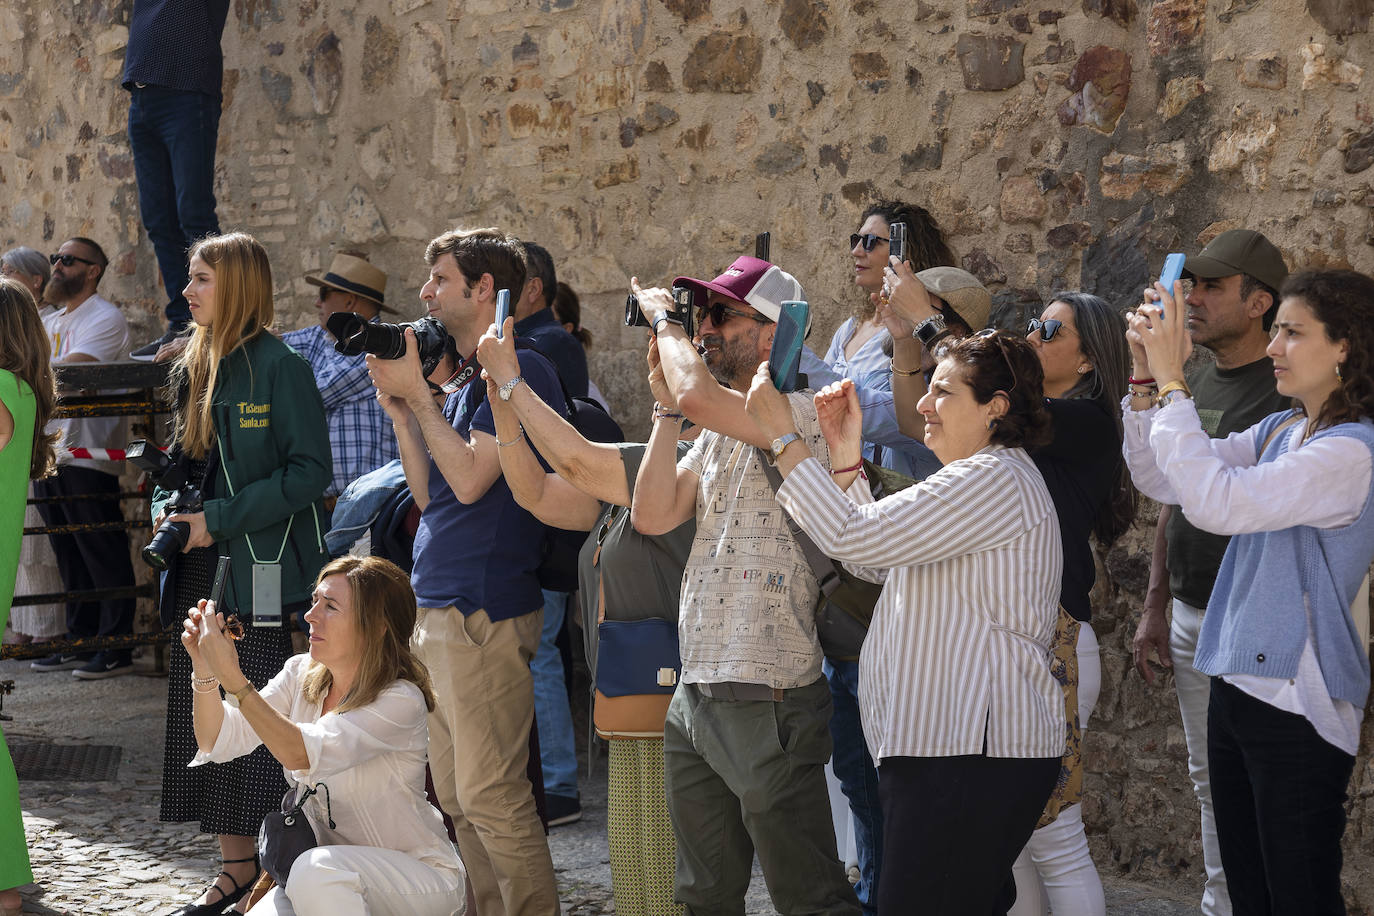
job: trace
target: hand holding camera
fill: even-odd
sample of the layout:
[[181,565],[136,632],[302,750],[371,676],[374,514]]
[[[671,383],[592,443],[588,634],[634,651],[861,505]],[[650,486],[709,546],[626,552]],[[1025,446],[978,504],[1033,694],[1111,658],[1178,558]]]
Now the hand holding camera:
[[669,321],[682,326],[688,339],[693,338],[695,325],[695,304],[692,290],[676,286],[670,292],[661,288],[642,289],[638,283],[637,277],[631,277],[631,292],[626,301],[625,325],[652,328],[654,319],[662,313]]
[[494,323],[479,340],[476,351],[478,360],[483,368],[484,375],[499,386],[521,374],[515,346],[515,335],[513,329],[514,318],[506,318],[506,327],[500,328]]

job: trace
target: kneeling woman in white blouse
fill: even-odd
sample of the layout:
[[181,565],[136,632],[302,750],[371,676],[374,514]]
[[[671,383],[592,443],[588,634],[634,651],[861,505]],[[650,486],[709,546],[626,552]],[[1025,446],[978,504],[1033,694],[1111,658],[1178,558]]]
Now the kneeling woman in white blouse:
[[[916,406],[925,418],[925,442],[946,466],[916,485],[874,502],[866,483],[854,484],[861,452],[861,412],[850,380],[829,386],[816,396],[818,416],[832,453],[830,473],[798,443],[784,447],[777,465],[786,478],[777,499],[824,552],[874,582],[889,570],[860,659],[860,709],[869,750],[877,762],[884,834],[884,864],[878,886],[878,911],[939,913],[943,916],[1005,914],[1015,895],[1011,864],[1025,844],[1054,785],[1065,743],[1064,698],[1050,671],[1050,643],[1055,627],[1063,557],[1057,515],[1042,476],[1025,451],[1050,437],[1041,364],[1025,339],[986,331],[951,345],[941,357],[927,393]],[[773,388],[764,365],[749,392],[748,407],[767,439],[783,437],[794,430],[786,401]]]
[[[323,791],[309,799],[304,810],[320,844],[295,860],[286,888],[275,887],[249,911],[255,916],[266,914],[452,914],[466,911],[466,874],[438,813],[426,798],[427,714],[434,704],[427,671],[408,649],[417,607],[407,576],[390,562],[376,558],[343,557],[321,570],[306,620],[311,624],[310,655],[296,655],[259,694],[239,670],[237,655],[223,617],[204,601],[189,611],[182,640],[193,662],[195,736],[201,751],[190,765],[231,760],[263,744],[282,763],[288,783],[300,791],[323,781],[328,787],[332,830],[326,816]],[[228,695],[221,701],[216,681]]]

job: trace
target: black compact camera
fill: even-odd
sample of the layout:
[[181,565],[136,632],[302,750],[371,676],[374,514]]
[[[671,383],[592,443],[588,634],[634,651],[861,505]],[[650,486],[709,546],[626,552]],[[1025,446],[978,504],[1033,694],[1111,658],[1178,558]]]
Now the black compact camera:
[[448,346],[449,335],[443,324],[435,318],[427,317],[413,322],[394,324],[368,321],[359,315],[348,312],[335,312],[328,319],[325,326],[336,339],[335,350],[345,355],[372,354],[384,359],[398,359],[405,353],[405,329],[414,330],[423,372],[426,377],[440,364]]
[[[682,325],[689,339],[694,336],[696,309],[695,295],[692,289],[674,286],[671,291],[674,309],[667,313],[670,319]],[[627,296],[625,322],[626,327],[649,327],[650,323],[641,310],[637,296],[632,293]]]
[[[148,475],[158,487],[171,491],[171,498],[165,509],[167,515],[199,512],[203,510],[204,499],[200,488],[189,483],[184,465],[170,459],[156,447],[141,439],[127,444],[126,459]],[[190,534],[189,523],[165,521],[156,531],[148,544],[141,550],[141,557],[148,565],[158,570],[165,570],[172,559],[185,548]]]

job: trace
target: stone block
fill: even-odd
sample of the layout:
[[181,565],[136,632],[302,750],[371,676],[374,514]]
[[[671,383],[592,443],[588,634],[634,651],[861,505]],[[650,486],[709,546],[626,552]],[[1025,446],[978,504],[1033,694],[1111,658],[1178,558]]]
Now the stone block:
[[646,66],[641,78],[641,87],[647,91],[668,92],[674,91],[673,81],[665,64],[661,61],[652,61]]
[[358,164],[379,189],[385,188],[395,174],[396,149],[390,125],[385,124],[364,134],[357,144],[357,154]]
[[1159,107],[1159,113],[1166,120],[1172,119],[1182,112],[1191,102],[1205,94],[1209,89],[1200,77],[1190,75],[1170,80],[1166,85]]
[[967,14],[971,17],[992,17],[1027,4],[1029,0],[967,0]]
[[806,152],[801,143],[793,141],[776,141],[767,145],[754,160],[754,167],[760,174],[771,177],[779,177],[796,171],[806,164]]
[[1010,253],[1018,253],[1022,254],[1031,252],[1033,249],[1033,241],[1031,235],[1025,232],[1012,232],[1007,235],[1003,245],[1004,250]]
[[399,35],[395,29],[383,23],[376,16],[369,16],[364,26],[364,43],[362,57],[362,88],[365,93],[375,94],[393,82],[397,71],[400,47]]
[[1114,21],[1123,26],[1129,26],[1137,12],[1136,0],[1083,0],[1082,7],[1084,12],[1097,14]]
[[540,57],[548,75],[556,80],[576,74],[581,68],[584,54],[596,45],[589,26],[580,18],[562,23],[558,28],[548,30],[543,36],[543,53]]
[[1374,14],[1374,4],[1367,0],[1306,0],[1306,10],[1327,32],[1337,37],[1343,37],[1355,33],[1368,33],[1371,18]]
[[354,185],[344,202],[342,211],[341,230],[343,238],[351,242],[367,242],[379,239],[386,235],[386,225],[380,212],[370,196],[360,186]]
[[604,164],[594,180],[595,189],[602,190],[617,185],[637,180],[639,176],[638,158],[632,154],[623,159]]
[[1147,43],[1152,56],[1165,56],[1179,49],[1192,45],[1203,31],[1206,18],[1206,0],[1161,0],[1151,7],[1146,26]]
[[1354,138],[1344,150],[1343,168],[1346,173],[1355,174],[1369,168],[1374,162],[1374,131],[1369,131],[1364,134]]
[[1279,137],[1279,130],[1274,118],[1254,114],[1236,119],[1231,126],[1221,131],[1211,143],[1207,166],[1210,173],[1219,174],[1240,172],[1253,190],[1262,190],[1268,186],[1268,167]]
[[584,115],[604,111],[615,110],[632,103],[634,92],[632,78],[628,67],[616,67],[611,69],[590,71],[584,71],[579,74],[577,92],[577,110]]
[[684,88],[690,92],[710,91],[732,93],[752,92],[762,63],[762,44],[758,37],[750,33],[734,34],[722,31],[715,31],[697,41],[684,64],[682,79]]
[[887,60],[880,52],[871,51],[869,52],[857,52],[850,55],[850,66],[851,72],[855,79],[861,81],[885,80],[890,74],[890,70]]
[[1050,247],[1057,249],[1066,249],[1084,246],[1093,239],[1093,227],[1087,222],[1076,222],[1055,226],[1046,233],[1046,240]]
[[1287,82],[1286,59],[1282,54],[1270,52],[1249,55],[1238,66],[1238,79],[1244,86],[1273,90],[1285,89]]
[[1131,85],[1131,56],[1124,50],[1099,45],[1087,50],[1079,59],[1070,73],[1067,86],[1071,94],[1058,108],[1056,115],[1063,126],[1087,125],[1105,133],[1111,133],[1124,112]]
[[984,248],[977,247],[970,250],[961,260],[962,267],[977,278],[984,286],[1005,283],[1007,278],[1006,271]]
[[1008,36],[989,36],[967,33],[959,37],[955,50],[962,72],[965,89],[981,91],[998,91],[1010,88],[1020,83],[1024,78],[1024,67],[1023,63],[1024,43]]
[[641,103],[637,120],[639,133],[650,133],[675,123],[680,119],[677,111],[661,103],[655,101]]
[[779,27],[800,51],[820,44],[826,37],[830,31],[829,18],[830,7],[824,0],[783,0],[779,18]]
[[823,144],[819,149],[819,164],[821,168],[834,167],[841,177],[847,176],[849,170],[850,156],[850,148],[848,143],[840,143],[838,144]]
[[1303,76],[1302,89],[1307,90],[1322,88],[1336,88],[1349,91],[1357,91],[1365,69],[1349,61],[1327,56],[1325,44],[1319,43],[1308,43],[1302,47],[1301,53],[1303,60],[1302,72]]
[[303,69],[310,91],[313,111],[318,115],[327,115],[332,112],[341,88],[343,77],[343,64],[339,38],[331,29],[323,28],[315,35]]
[[944,143],[938,141],[933,143],[919,145],[911,151],[900,155],[899,166],[903,175],[918,171],[933,171],[942,168]]
[[1033,178],[1029,176],[1015,176],[1005,180],[1002,185],[999,201],[999,211],[1002,221],[1009,223],[1039,223],[1047,213],[1048,207]]
[[128,26],[118,25],[105,30],[96,36],[94,42],[94,53],[98,56],[103,56],[123,49],[127,45],[128,37]]
[[272,68],[264,66],[259,69],[259,78],[264,95],[276,111],[279,117],[285,117],[289,114],[288,110],[293,93],[293,79],[286,74]]
[[511,55],[512,68],[516,70],[529,69],[538,69],[540,61],[539,46],[527,31],[518,43],[512,48]]
[[682,18],[685,23],[710,16],[710,0],[661,0],[668,11]]

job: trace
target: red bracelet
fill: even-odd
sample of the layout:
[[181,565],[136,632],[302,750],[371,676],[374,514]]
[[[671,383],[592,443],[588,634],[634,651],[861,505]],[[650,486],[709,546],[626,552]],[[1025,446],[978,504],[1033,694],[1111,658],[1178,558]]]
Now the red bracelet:
[[1144,379],[1138,379],[1132,376],[1128,378],[1128,384],[1133,385],[1145,385],[1154,384],[1156,380],[1153,377]]
[[831,475],[838,475],[858,471],[862,474],[863,466],[862,457],[859,462],[852,466],[840,469],[832,469],[830,472]]

